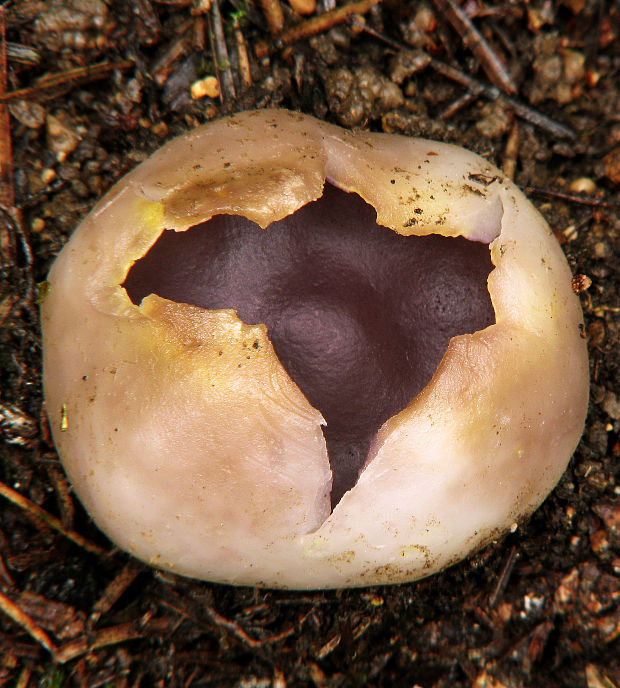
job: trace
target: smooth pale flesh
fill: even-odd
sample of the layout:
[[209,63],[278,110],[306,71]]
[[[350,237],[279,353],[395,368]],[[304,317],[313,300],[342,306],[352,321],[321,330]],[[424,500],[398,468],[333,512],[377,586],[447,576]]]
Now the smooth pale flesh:
[[[581,310],[562,251],[544,220],[513,184],[485,160],[456,146],[398,136],[347,131],[300,114],[276,110],[247,112],[207,124],[169,143],[118,183],[79,226],[51,269],[48,293],[42,305],[45,393],[54,439],[74,489],[97,524],[118,545],[151,564],[184,575],[228,583],[294,588],[342,587],[401,582],[433,574],[495,538],[534,510],[560,478],[581,434],[587,409],[588,371]],[[134,306],[122,285],[133,263],[147,252],[165,228],[182,231],[221,213],[242,215],[264,227],[321,196],[324,182],[358,194],[377,210],[377,222],[401,234],[460,236],[489,244],[494,268],[487,281],[497,323],[478,332],[453,338],[430,384],[380,429],[360,478],[330,513],[331,472],[321,428],[322,419],[281,366],[263,325],[245,325],[232,310],[211,311],[150,296]]]

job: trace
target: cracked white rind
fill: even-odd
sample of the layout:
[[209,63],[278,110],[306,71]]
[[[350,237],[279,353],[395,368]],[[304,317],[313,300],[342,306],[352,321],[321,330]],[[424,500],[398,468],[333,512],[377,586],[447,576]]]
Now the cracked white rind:
[[[302,589],[370,585],[414,580],[443,569],[502,533],[537,508],[561,476],[581,434],[587,409],[588,371],[582,316],[564,255],[544,220],[516,187],[484,159],[457,147],[425,140],[344,130],[297,113],[275,110],[242,113],[210,123],[172,141],[120,181],[80,225],[53,265],[42,310],[45,396],[55,443],[76,493],[100,528],[118,545],[150,564],[188,576],[229,583]],[[494,268],[488,282],[497,324],[473,334],[454,338],[428,387],[381,428],[359,480],[330,514],[331,471],[321,430],[322,417],[283,370],[263,326],[245,326],[232,310],[211,311],[150,296],[136,307],[121,286],[133,262],[145,254],[164,228],[183,230],[219,213],[240,214],[265,227],[320,196],[325,180],[363,197],[377,210],[378,222],[402,234],[444,234],[489,243]]]

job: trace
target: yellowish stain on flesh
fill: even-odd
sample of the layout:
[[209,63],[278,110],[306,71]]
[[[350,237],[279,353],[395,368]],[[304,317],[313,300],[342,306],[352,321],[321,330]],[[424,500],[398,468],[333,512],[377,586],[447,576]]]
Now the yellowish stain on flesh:
[[60,428],[61,432],[66,432],[69,428],[67,406],[65,402],[61,406]]
[[144,225],[150,226],[163,232],[164,226],[164,216],[163,203],[156,201],[150,201],[143,197],[137,197],[136,202],[136,212],[143,221]]

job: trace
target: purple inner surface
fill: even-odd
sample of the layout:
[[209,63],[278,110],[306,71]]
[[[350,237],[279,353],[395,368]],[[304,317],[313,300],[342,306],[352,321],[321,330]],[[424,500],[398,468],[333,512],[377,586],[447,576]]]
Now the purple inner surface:
[[403,409],[428,384],[446,350],[450,337],[483,329],[496,321],[486,284],[492,265],[487,244],[436,235],[406,238],[376,223],[376,211],[357,195],[327,184],[322,197],[264,230],[251,221],[236,215],[219,215],[184,232],[164,231],[149,252],[132,267],[123,285],[136,305],[148,294],[209,309],[235,309],[243,322],[250,324],[266,323],[272,344],[284,368],[328,424],[323,430],[333,473],[332,506],[355,484],[375,433],[386,420]]

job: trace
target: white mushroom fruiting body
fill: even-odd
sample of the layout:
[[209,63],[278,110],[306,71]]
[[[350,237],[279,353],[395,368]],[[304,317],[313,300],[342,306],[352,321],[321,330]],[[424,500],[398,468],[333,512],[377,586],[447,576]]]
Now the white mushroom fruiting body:
[[[93,519],[115,543],[150,564],[188,576],[229,583],[294,588],[346,587],[409,581],[437,572],[496,537],[537,508],[561,476],[582,432],[587,405],[588,373],[581,311],[564,255],[545,221],[516,187],[484,159],[458,147],[420,139],[345,130],[307,116],[278,110],[242,113],[210,123],[168,143],[119,182],[80,225],[51,268],[48,293],[42,305],[45,396],[55,442],[73,487]],[[345,191],[355,192],[377,211],[377,223],[402,234],[459,236],[488,244],[494,268],[487,283],[497,322],[481,330],[453,338],[430,383],[379,430],[357,484],[330,510],[331,471],[318,409],[313,408],[278,360],[264,324],[244,324],[233,310],[208,310],[151,295],[135,306],[122,286],[133,263],[144,256],[165,229],[186,230],[218,214],[241,215],[265,228],[321,196],[326,181]]]

